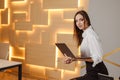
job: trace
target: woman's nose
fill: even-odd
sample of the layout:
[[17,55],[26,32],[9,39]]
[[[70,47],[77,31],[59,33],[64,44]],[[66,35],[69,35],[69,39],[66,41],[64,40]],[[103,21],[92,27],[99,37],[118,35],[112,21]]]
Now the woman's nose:
[[80,24],[80,21],[78,21],[78,24]]

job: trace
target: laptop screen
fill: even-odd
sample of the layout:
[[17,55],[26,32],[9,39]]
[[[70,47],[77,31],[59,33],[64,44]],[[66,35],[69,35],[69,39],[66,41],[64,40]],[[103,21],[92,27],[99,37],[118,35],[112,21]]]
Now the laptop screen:
[[60,51],[61,51],[64,56],[65,53],[68,57],[75,58],[75,57],[71,51],[65,43],[56,43],[56,45]]

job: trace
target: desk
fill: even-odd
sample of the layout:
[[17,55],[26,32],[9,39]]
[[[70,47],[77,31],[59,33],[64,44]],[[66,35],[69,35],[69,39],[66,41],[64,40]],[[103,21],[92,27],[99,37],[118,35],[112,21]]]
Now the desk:
[[20,62],[10,61],[2,59],[0,59],[0,71],[11,68],[18,67],[18,80],[22,80],[22,63]]

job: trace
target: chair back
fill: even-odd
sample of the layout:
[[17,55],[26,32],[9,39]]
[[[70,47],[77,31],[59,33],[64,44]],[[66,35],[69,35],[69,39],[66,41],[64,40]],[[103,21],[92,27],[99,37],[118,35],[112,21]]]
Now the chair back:
[[0,43],[0,59],[8,59],[9,53],[9,43]]
[[108,75],[103,74],[99,73],[98,74],[98,80],[114,80],[114,78]]

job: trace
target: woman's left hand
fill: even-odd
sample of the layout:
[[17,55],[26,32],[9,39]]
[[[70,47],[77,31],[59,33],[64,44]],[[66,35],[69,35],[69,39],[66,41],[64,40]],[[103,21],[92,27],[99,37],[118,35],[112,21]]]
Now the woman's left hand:
[[65,61],[63,61],[67,64],[69,64],[73,62],[74,61],[73,58],[69,57],[66,55],[65,56]]

